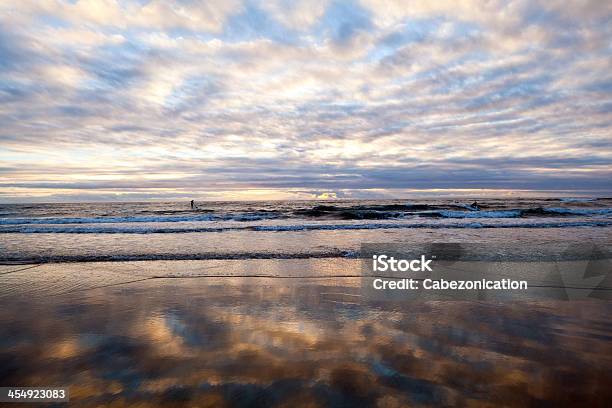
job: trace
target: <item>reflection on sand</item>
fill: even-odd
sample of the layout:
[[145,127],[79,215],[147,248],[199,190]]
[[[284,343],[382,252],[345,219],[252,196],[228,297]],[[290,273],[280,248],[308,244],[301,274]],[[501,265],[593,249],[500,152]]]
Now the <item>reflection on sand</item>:
[[27,297],[27,286],[3,296],[0,305],[0,380],[1,386],[70,385],[71,406],[113,405],[272,406],[317,406],[496,405],[523,406],[533,404],[604,406],[612,400],[612,324],[610,317],[612,306],[609,302],[504,304],[465,302],[438,302],[402,304],[368,302],[360,297],[359,279],[306,279],[302,280],[213,278],[205,279],[161,279],[47,296]]

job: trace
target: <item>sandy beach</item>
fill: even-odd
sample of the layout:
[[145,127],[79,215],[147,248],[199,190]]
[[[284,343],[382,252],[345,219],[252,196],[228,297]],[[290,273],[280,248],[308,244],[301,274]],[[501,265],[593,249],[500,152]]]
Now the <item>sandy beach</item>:
[[0,324],[3,329],[0,368],[1,382],[30,386],[69,386],[71,406],[369,406],[490,405],[523,406],[533,404],[603,406],[610,401],[610,316],[612,305],[605,301],[504,303],[486,302],[414,302],[410,307],[392,302],[372,302],[361,295],[359,275],[359,259],[324,259],[112,262],[1,266],[0,275]]

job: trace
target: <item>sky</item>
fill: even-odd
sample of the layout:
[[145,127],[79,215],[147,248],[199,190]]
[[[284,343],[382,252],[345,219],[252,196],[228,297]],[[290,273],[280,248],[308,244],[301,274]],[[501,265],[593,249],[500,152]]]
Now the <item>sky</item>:
[[341,198],[393,198],[440,195],[612,195],[612,1],[394,1],[267,0],[263,1],[112,1],[0,0],[0,202],[13,202],[198,199],[221,200]]

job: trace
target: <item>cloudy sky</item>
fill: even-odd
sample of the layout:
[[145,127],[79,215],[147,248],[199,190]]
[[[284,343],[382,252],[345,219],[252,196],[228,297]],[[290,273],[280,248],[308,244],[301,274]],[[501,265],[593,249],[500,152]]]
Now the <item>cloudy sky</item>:
[[0,0],[0,202],[173,199],[279,199],[329,197],[397,197],[453,193],[482,195],[507,194],[609,195],[612,191],[612,1],[380,1],[272,0],[260,1],[102,1]]

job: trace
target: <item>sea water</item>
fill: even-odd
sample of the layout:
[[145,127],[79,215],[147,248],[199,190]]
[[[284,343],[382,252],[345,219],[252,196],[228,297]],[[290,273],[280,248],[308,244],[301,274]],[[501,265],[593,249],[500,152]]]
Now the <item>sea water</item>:
[[598,245],[612,242],[612,198],[586,199],[538,199],[498,198],[493,199],[465,200],[453,199],[224,202],[197,202],[195,210],[190,208],[189,202],[18,204],[0,204],[0,260],[17,263],[38,262],[176,259],[215,259],[357,257],[361,243],[369,242],[484,242],[488,243],[523,242],[537,247],[538,243],[590,241]]

